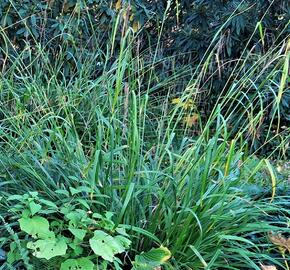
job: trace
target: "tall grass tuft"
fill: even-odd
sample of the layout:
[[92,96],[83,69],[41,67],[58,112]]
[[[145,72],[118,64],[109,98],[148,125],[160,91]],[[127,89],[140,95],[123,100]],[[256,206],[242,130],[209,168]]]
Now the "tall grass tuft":
[[[276,153],[285,158],[290,135],[288,126],[280,132],[280,128],[272,135],[273,127],[268,126],[265,138],[258,149],[263,147],[274,138],[282,138],[277,146],[259,162],[255,163],[254,139],[262,136],[259,132],[264,118],[270,109],[274,125],[281,116],[279,111],[282,94],[286,91],[285,75],[288,70],[289,50],[285,41],[272,47],[265,55],[255,55],[247,49],[237,62],[235,70],[208,118],[204,118],[197,105],[201,98],[205,98],[204,89],[205,78],[210,74],[216,48],[210,50],[195,71],[184,68],[157,82],[159,65],[154,56],[151,62],[144,63],[144,55],[136,53],[134,46],[135,37],[129,30],[120,43],[120,54],[114,62],[110,57],[110,48],[105,52],[98,51],[90,58],[84,60],[82,66],[70,79],[64,78],[62,62],[65,52],[59,52],[59,58],[49,62],[45,49],[39,47],[37,57],[27,64],[21,53],[10,59],[11,64],[1,73],[0,96],[0,208],[0,214],[4,219],[9,216],[9,203],[5,199],[11,194],[22,194],[29,191],[37,191],[44,197],[59,201],[64,200],[62,194],[54,191],[76,187],[85,186],[91,191],[82,193],[82,198],[96,211],[113,211],[116,215],[115,222],[125,224],[133,237],[134,243],[129,255],[133,259],[135,254],[161,244],[168,247],[173,255],[169,268],[176,269],[260,269],[260,264],[274,264],[286,270],[285,260],[268,238],[268,232],[289,232],[289,193],[278,193],[280,181],[268,159]],[[177,93],[173,90],[184,76],[191,78],[182,93]],[[10,239],[2,222],[0,245],[5,246]],[[265,106],[264,99],[272,89],[275,98]],[[105,68],[96,76],[95,69],[100,61]],[[278,95],[272,88],[279,76],[280,80]]]

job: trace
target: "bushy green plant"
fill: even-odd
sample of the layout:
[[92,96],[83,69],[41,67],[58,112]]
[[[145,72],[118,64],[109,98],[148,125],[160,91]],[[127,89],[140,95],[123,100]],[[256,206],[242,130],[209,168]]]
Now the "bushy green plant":
[[[122,253],[129,248],[131,243],[125,230],[121,225],[116,226],[112,220],[113,213],[107,212],[102,215],[91,211],[85,200],[79,199],[70,200],[68,191],[62,190],[55,190],[65,196],[62,205],[57,205],[50,200],[40,199],[38,192],[32,192],[22,195],[11,195],[8,200],[14,202],[9,214],[13,219],[18,217],[17,222],[20,229],[19,236],[21,245],[27,248],[34,257],[40,260],[44,259],[48,261],[56,257],[53,262],[55,268],[64,270],[71,269],[94,269],[94,265],[101,265],[105,270],[108,263],[113,263],[116,269],[121,269],[122,261],[115,256]],[[13,264],[21,259],[21,255],[17,249],[13,241],[10,245],[10,250],[7,255],[7,263]],[[70,195],[73,196],[78,193],[84,192],[84,188],[72,189]]]
[[[31,261],[34,265],[41,265],[63,270],[81,269],[92,270],[96,268],[101,269],[107,269],[111,267],[115,269],[122,269],[122,266],[125,262],[124,251],[128,252],[131,245],[131,241],[122,224],[117,225],[112,221],[113,213],[106,211],[103,215],[91,211],[87,202],[83,199],[75,197],[77,194],[81,194],[88,191],[84,186],[77,189],[71,188],[69,192],[65,190],[56,190],[55,192],[63,195],[63,200],[56,204],[49,200],[41,198],[38,192],[31,192],[21,195],[12,195],[7,198],[11,207],[6,218],[12,220],[17,219],[17,223],[8,224],[11,230],[18,231],[18,227],[21,229],[17,232],[19,244],[17,244],[12,240],[6,240],[6,247],[9,243],[8,251],[6,256],[8,265],[21,267],[23,256],[17,245],[20,245],[23,250],[28,251],[28,256],[32,256]],[[163,264],[170,258],[171,254],[167,248],[161,247],[136,256],[136,261],[133,269],[139,270],[144,269],[152,269],[152,267],[158,267]],[[28,268],[34,269],[34,267],[30,266]]]
[[[111,42],[106,51],[98,50],[68,77],[63,69],[67,47],[60,47],[58,57],[50,61],[51,51],[39,47],[36,51],[39,58],[26,61],[22,53],[10,56],[10,63],[1,74],[0,97],[0,198],[1,233],[0,248],[7,250],[12,240],[16,243],[11,246],[12,253],[17,250],[14,260],[21,258],[22,267],[43,267],[43,259],[31,255],[37,242],[45,240],[40,237],[33,239],[32,233],[22,224],[36,217],[47,220],[56,240],[60,235],[69,238],[65,255],[63,245],[60,254],[50,259],[46,265],[48,269],[63,263],[62,259],[71,260],[87,257],[97,266],[105,260],[93,252],[90,241],[95,235],[86,226],[95,222],[99,223],[97,238],[107,233],[111,239],[121,235],[101,224],[103,219],[109,221],[108,213],[115,213],[111,218],[114,228],[122,227],[130,237],[131,244],[125,253],[112,255],[127,266],[144,269],[161,266],[166,269],[260,269],[260,264],[273,264],[286,270],[289,253],[279,253],[279,248],[269,237],[271,231],[286,238],[289,225],[289,195],[278,192],[282,185],[288,186],[288,182],[279,177],[270,159],[278,152],[285,159],[289,137],[289,127],[282,131],[278,128],[273,136],[269,135],[273,125],[265,128],[267,140],[282,138],[275,149],[256,162],[250,152],[260,150],[252,147],[252,135],[256,134],[265,115],[270,115],[269,119],[279,119],[281,99],[275,98],[268,104],[263,99],[268,94],[268,81],[279,81],[280,85],[272,94],[283,97],[287,89],[284,72],[287,67],[288,52],[285,42],[258,56],[247,51],[232,68],[231,77],[222,93],[208,112],[203,112],[199,105],[205,83],[212,73],[212,64],[215,60],[216,50],[211,48],[194,70],[187,66],[171,74],[162,72],[158,67],[167,65],[169,58],[159,59],[159,44],[153,56],[135,53],[138,37],[129,29],[120,41],[120,51],[112,50]],[[76,237],[69,229],[78,235],[85,231],[85,244],[83,254],[74,256],[72,247]],[[11,213],[14,201],[7,200],[12,194],[24,199],[23,194],[30,194],[19,207],[30,215],[21,217],[22,211]],[[60,211],[67,203],[73,206],[72,213],[86,217],[80,222],[72,223],[69,213],[65,214]],[[95,62],[101,62],[106,68],[95,69]],[[183,82],[184,77],[191,77],[186,87]],[[169,255],[169,250],[172,255],[168,264],[163,262]],[[57,211],[46,202],[53,202],[57,207]],[[99,218],[92,217],[89,211],[99,214]],[[33,200],[33,195],[36,190],[39,196]],[[107,267],[116,267],[113,260]],[[57,232],[61,225],[64,232]],[[80,261],[68,262],[79,265]],[[54,224],[55,219],[63,225]],[[76,57],[76,62],[84,60]],[[264,142],[257,148],[263,148]],[[270,106],[273,113],[269,114]]]
[[[161,244],[169,248],[172,254],[171,263],[174,269],[195,268],[232,269],[259,268],[259,263],[270,262],[283,268],[284,260],[267,238],[268,231],[287,232],[289,206],[286,198],[278,197],[270,204],[274,186],[267,172],[263,177],[263,184],[269,190],[258,197],[246,191],[251,183],[261,184],[256,178],[260,170],[258,161],[249,168],[250,159],[244,153],[247,144],[243,140],[243,128],[232,142],[228,141],[232,135],[219,108],[213,113],[213,120],[202,125],[200,136],[189,136],[196,126],[183,121],[184,114],[183,105],[191,103],[182,97],[183,103],[168,105],[171,114],[164,113],[154,119],[150,118],[152,107],[146,107],[149,97],[135,94],[132,90],[136,87],[135,77],[129,78],[130,94],[121,93],[114,104],[114,78],[105,76],[96,83],[82,77],[67,86],[62,86],[52,81],[48,84],[36,83],[31,80],[20,83],[21,87],[14,90],[12,81],[6,80],[2,86],[2,96],[6,98],[2,108],[3,120],[1,151],[1,197],[0,214],[7,220],[11,206],[5,202],[10,195],[37,190],[40,198],[57,204],[59,209],[67,203],[75,205],[71,212],[81,209],[86,218],[76,225],[78,229],[87,231],[87,252],[91,249],[89,241],[94,236],[86,227],[92,218],[87,211],[104,215],[108,212],[115,212],[114,223],[117,228],[122,223],[132,242],[129,253],[131,260],[137,255]],[[34,215],[47,219],[51,227],[55,219],[62,221],[66,234],[58,233],[70,239],[64,259],[79,259],[72,255],[73,250],[69,245],[74,243],[74,236],[69,230],[70,216],[54,210],[41,203],[40,199],[35,199],[31,208],[26,201],[26,210],[40,211]],[[20,240],[29,236],[31,252],[40,238],[33,239],[23,230],[19,233],[16,225],[20,215],[15,215],[13,228]],[[6,226],[1,225],[2,248],[8,244],[10,237]],[[25,93],[25,89],[33,94],[29,108],[16,92]],[[135,265],[148,264],[146,260],[136,256]],[[115,237],[113,233],[100,225],[99,230]],[[51,265],[60,264],[58,257],[52,258]],[[156,120],[156,130],[148,124]],[[52,214],[41,213],[45,209],[51,209]],[[127,119],[122,118],[127,109]],[[30,264],[37,265],[34,259]],[[245,122],[244,130],[249,128]],[[213,127],[216,132],[211,136]],[[184,112],[190,114],[189,108]],[[9,93],[14,93],[11,99]],[[84,252],[81,256],[89,255]]]

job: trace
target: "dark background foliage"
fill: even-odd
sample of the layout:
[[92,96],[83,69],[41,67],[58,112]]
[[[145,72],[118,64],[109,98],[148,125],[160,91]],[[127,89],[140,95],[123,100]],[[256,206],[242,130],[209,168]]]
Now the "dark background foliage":
[[[201,61],[207,49],[212,49],[215,45],[217,61],[212,63],[211,71],[216,71],[220,66],[220,72],[213,72],[204,82],[205,94],[208,98],[200,98],[199,109],[208,115],[229,78],[233,73],[233,66],[245,50],[257,55],[266,52],[273,44],[277,44],[290,34],[289,20],[290,16],[290,5],[288,0],[276,0],[272,1],[262,0],[253,1],[249,0],[242,1],[232,0],[178,0],[174,1],[154,0],[64,0],[1,0],[0,5],[1,30],[0,41],[0,59],[3,73],[12,62],[14,58],[22,58],[24,65],[37,57],[39,50],[49,52],[49,59],[60,63],[63,76],[67,78],[82,68],[82,64],[99,52],[98,60],[92,63],[92,67],[95,71],[95,76],[105,68],[102,60],[111,46],[115,44],[111,54],[112,62],[118,57],[119,42],[128,27],[132,27],[136,33],[139,29],[138,48],[137,53],[143,53],[145,61],[153,57],[157,43],[159,47],[156,61],[164,59],[163,64],[158,66],[160,79],[189,65],[193,68]],[[290,118],[290,95],[288,90],[284,95],[281,104],[282,126],[288,125]],[[264,86],[269,88],[269,94],[265,98],[265,105],[275,98],[272,93],[279,90],[279,75],[276,82],[270,82]],[[175,91],[180,93],[190,77],[185,75]],[[263,134],[263,126],[266,130],[271,114],[271,108],[261,128],[261,134]],[[59,59],[59,50],[65,51],[65,58]],[[215,37],[217,42],[212,43]],[[257,148],[262,143],[257,143]]]
[[[188,53],[186,60],[194,64],[201,59],[220,27],[226,23],[220,36],[219,53],[223,59],[238,57],[245,48],[259,21],[260,21],[264,30],[265,41],[263,45],[259,42],[261,36],[257,35],[250,42],[248,49],[255,45],[255,50],[265,50],[277,39],[284,37],[290,33],[290,28],[286,27],[290,17],[290,6],[288,1],[282,0],[266,1],[268,0],[251,1],[219,0],[215,1],[207,0],[198,0],[194,1],[184,0],[171,1],[169,7],[167,1],[141,0],[126,1],[116,0],[111,1],[97,0],[46,0],[42,1],[30,0],[2,0],[0,4],[1,30],[2,35],[6,35],[11,39],[11,44],[4,44],[2,37],[1,41],[2,57],[6,50],[23,50],[27,44],[33,47],[36,43],[48,47],[55,52],[59,46],[66,46],[68,58],[75,56],[78,52],[71,50],[76,47],[82,52],[92,53],[97,48],[106,44],[110,40],[111,34],[117,15],[121,8],[127,11],[129,18],[129,23],[132,27],[138,22],[142,27],[142,39],[143,48],[148,48],[149,44],[156,45],[166,7],[168,12],[161,37],[161,46],[164,56],[180,55],[182,53]],[[232,14],[236,14],[232,19],[225,23]],[[122,31],[118,31],[120,36]]]

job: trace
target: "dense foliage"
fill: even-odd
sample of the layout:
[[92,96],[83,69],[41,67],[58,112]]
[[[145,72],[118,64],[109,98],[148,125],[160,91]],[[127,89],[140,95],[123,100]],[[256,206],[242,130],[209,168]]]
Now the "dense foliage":
[[289,66],[290,54],[289,27],[289,3],[285,1],[246,1],[222,0],[129,1],[73,0],[59,1],[1,0],[0,5],[1,21],[0,38],[0,269],[103,270],[187,270],[191,269],[222,270],[226,269],[239,270],[289,270],[290,252],[289,222],[290,218],[289,146],[290,140],[289,114],[290,110]]
[[[47,57],[54,62],[55,70],[59,70],[61,77],[71,78],[75,72],[81,72],[86,63],[90,60],[93,78],[106,71],[118,58],[121,49],[120,44],[130,26],[138,37],[134,42],[134,48],[132,52],[135,56],[144,55],[144,65],[150,65],[150,59],[157,63],[154,78],[144,71],[143,90],[154,87],[159,81],[190,67],[194,70],[209,52],[213,51],[214,55],[210,63],[210,68],[197,87],[195,103],[204,118],[208,117],[221,93],[228,91],[231,83],[241,77],[234,71],[238,59],[243,58],[250,52],[255,58],[269,51],[274,44],[285,48],[283,41],[290,33],[289,21],[290,15],[289,2],[281,0],[267,1],[263,0],[255,1],[210,1],[203,0],[193,1],[125,1],[77,0],[61,1],[57,0],[43,1],[17,1],[5,0],[0,3],[1,24],[0,47],[0,55],[3,71],[20,56],[24,66],[28,65],[30,69],[47,69],[45,64],[39,65],[38,60],[43,51],[49,52]],[[263,107],[269,107],[259,128],[259,134],[267,134],[267,130],[274,125],[278,127],[271,129],[282,131],[284,126],[288,126],[290,119],[290,90],[283,91],[279,104],[279,113],[269,106],[279,93],[280,75],[277,69],[277,77],[266,83]],[[258,150],[264,145],[262,153],[272,151],[281,142],[281,138],[270,143],[268,135],[253,138],[252,150]],[[179,84],[175,86],[175,94],[182,92],[192,75],[190,72],[179,77]],[[266,80],[266,77],[261,77],[259,82],[253,81],[251,92],[255,95],[257,85]],[[155,94],[164,95],[164,89],[159,89]],[[277,65],[278,61],[270,63],[264,65]],[[236,117],[232,120],[236,122]]]
[[[224,25],[218,42],[220,58],[222,59],[239,57],[250,40],[250,48],[255,45],[255,50],[260,51],[269,47],[273,42],[286,36],[290,33],[289,27],[289,2],[281,0],[270,1],[260,0],[255,2],[251,1],[220,0],[216,1],[204,0],[190,1],[186,0],[176,1],[155,1],[147,0],[137,1],[79,0],[73,0],[61,1],[57,0],[43,1],[17,1],[3,0],[0,5],[1,25],[3,30],[2,35],[8,36],[12,44],[5,44],[2,37],[1,47],[13,50],[23,49],[26,45],[33,46],[40,45],[50,47],[52,51],[56,51],[58,46],[66,46],[68,58],[75,57],[78,52],[72,50],[78,48],[84,53],[92,53],[102,42],[103,46],[111,37],[117,19],[124,20],[136,30],[142,28],[142,46],[147,49],[147,43],[156,44],[160,32],[162,45],[159,53],[161,57],[189,53],[190,61],[196,64],[196,59],[201,59],[218,31]],[[260,27],[260,35],[255,35],[254,39],[249,39],[258,26]],[[122,18],[116,17],[122,8]],[[118,31],[117,40],[124,32]],[[259,43],[262,35],[263,42]],[[93,34],[97,38],[92,38]]]

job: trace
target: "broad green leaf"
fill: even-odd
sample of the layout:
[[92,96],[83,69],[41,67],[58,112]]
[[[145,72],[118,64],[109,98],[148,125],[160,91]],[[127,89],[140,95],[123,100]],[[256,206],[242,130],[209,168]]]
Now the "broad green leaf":
[[76,189],[72,187],[69,187],[69,189],[72,195],[74,195],[82,192],[82,190]]
[[34,215],[40,211],[42,207],[40,204],[37,204],[33,201],[32,200],[29,204],[29,207],[32,215]]
[[150,270],[160,266],[170,259],[171,255],[171,252],[165,247],[161,246],[161,247],[153,249],[149,251],[136,256],[134,261],[133,264],[133,269],[136,270]]
[[158,265],[154,264],[153,265],[146,262],[139,262],[135,261],[133,262],[133,266],[132,270],[150,270],[157,269]]
[[67,197],[71,196],[70,195],[68,191],[67,190],[63,190],[59,189],[60,190],[56,190],[55,193],[59,194],[64,195]]
[[80,246],[78,241],[80,240],[76,240],[73,242],[68,244],[69,247],[73,250],[72,253],[72,257],[77,257],[81,255],[83,253],[84,249]]
[[34,191],[35,192],[29,192],[29,195],[34,198],[37,198],[38,196],[38,192]]
[[105,215],[106,219],[111,220],[114,214],[111,212],[106,212]]
[[128,234],[127,234],[125,229],[121,227],[117,227],[116,229],[116,233],[117,232],[120,234],[124,236],[128,236]]
[[62,256],[66,254],[67,246],[67,245],[64,239],[57,239],[55,238],[53,239],[38,240],[35,242],[28,242],[27,247],[28,248],[33,250],[33,255],[38,258],[43,258],[48,260],[54,257],[58,256]]
[[95,254],[102,257],[105,260],[112,262],[115,254],[121,253],[125,251],[125,249],[121,242],[117,239],[102,231],[99,230],[94,232],[94,237],[89,240],[90,245]]
[[7,262],[10,264],[12,264],[17,261],[21,259],[22,257],[17,247],[17,244],[14,242],[13,241],[10,245],[10,249],[8,253],[7,254]]
[[58,208],[56,204],[50,201],[43,199],[39,199],[39,201],[47,206],[49,206],[49,207],[57,209]]
[[66,216],[74,210],[74,207],[71,205],[66,204],[60,208],[60,212]]
[[129,248],[131,244],[131,241],[127,238],[123,236],[119,235],[114,237],[116,241],[117,240],[119,243],[122,243],[120,244],[126,248]]
[[34,238],[45,238],[52,237],[52,232],[49,231],[49,222],[44,218],[39,216],[35,216],[31,218],[27,217],[20,218],[18,221],[20,225],[21,230],[27,233],[33,237]]
[[7,200],[10,201],[11,200],[15,200],[22,201],[23,200],[23,196],[21,195],[13,195],[9,196]]
[[21,214],[22,218],[29,218],[31,214],[31,211],[29,209],[25,208],[22,212]]
[[83,240],[86,234],[86,230],[73,228],[69,228],[69,230],[77,239],[82,240]]
[[101,214],[97,213],[93,213],[92,217],[98,219],[102,219],[103,217]]
[[82,219],[87,218],[87,212],[79,209],[78,210],[72,211],[67,214],[66,215],[66,219],[70,220],[70,223],[76,226]]
[[76,201],[80,203],[82,205],[87,209],[90,210],[90,207],[86,200],[80,199],[76,199]]
[[80,258],[78,259],[69,259],[65,261],[61,264],[61,266],[60,270],[92,270],[94,269],[94,265],[92,261],[87,258]]
[[147,260],[154,261],[158,262],[163,263],[169,260],[171,256],[171,253],[168,248],[161,246],[161,247],[153,249],[141,255]]

